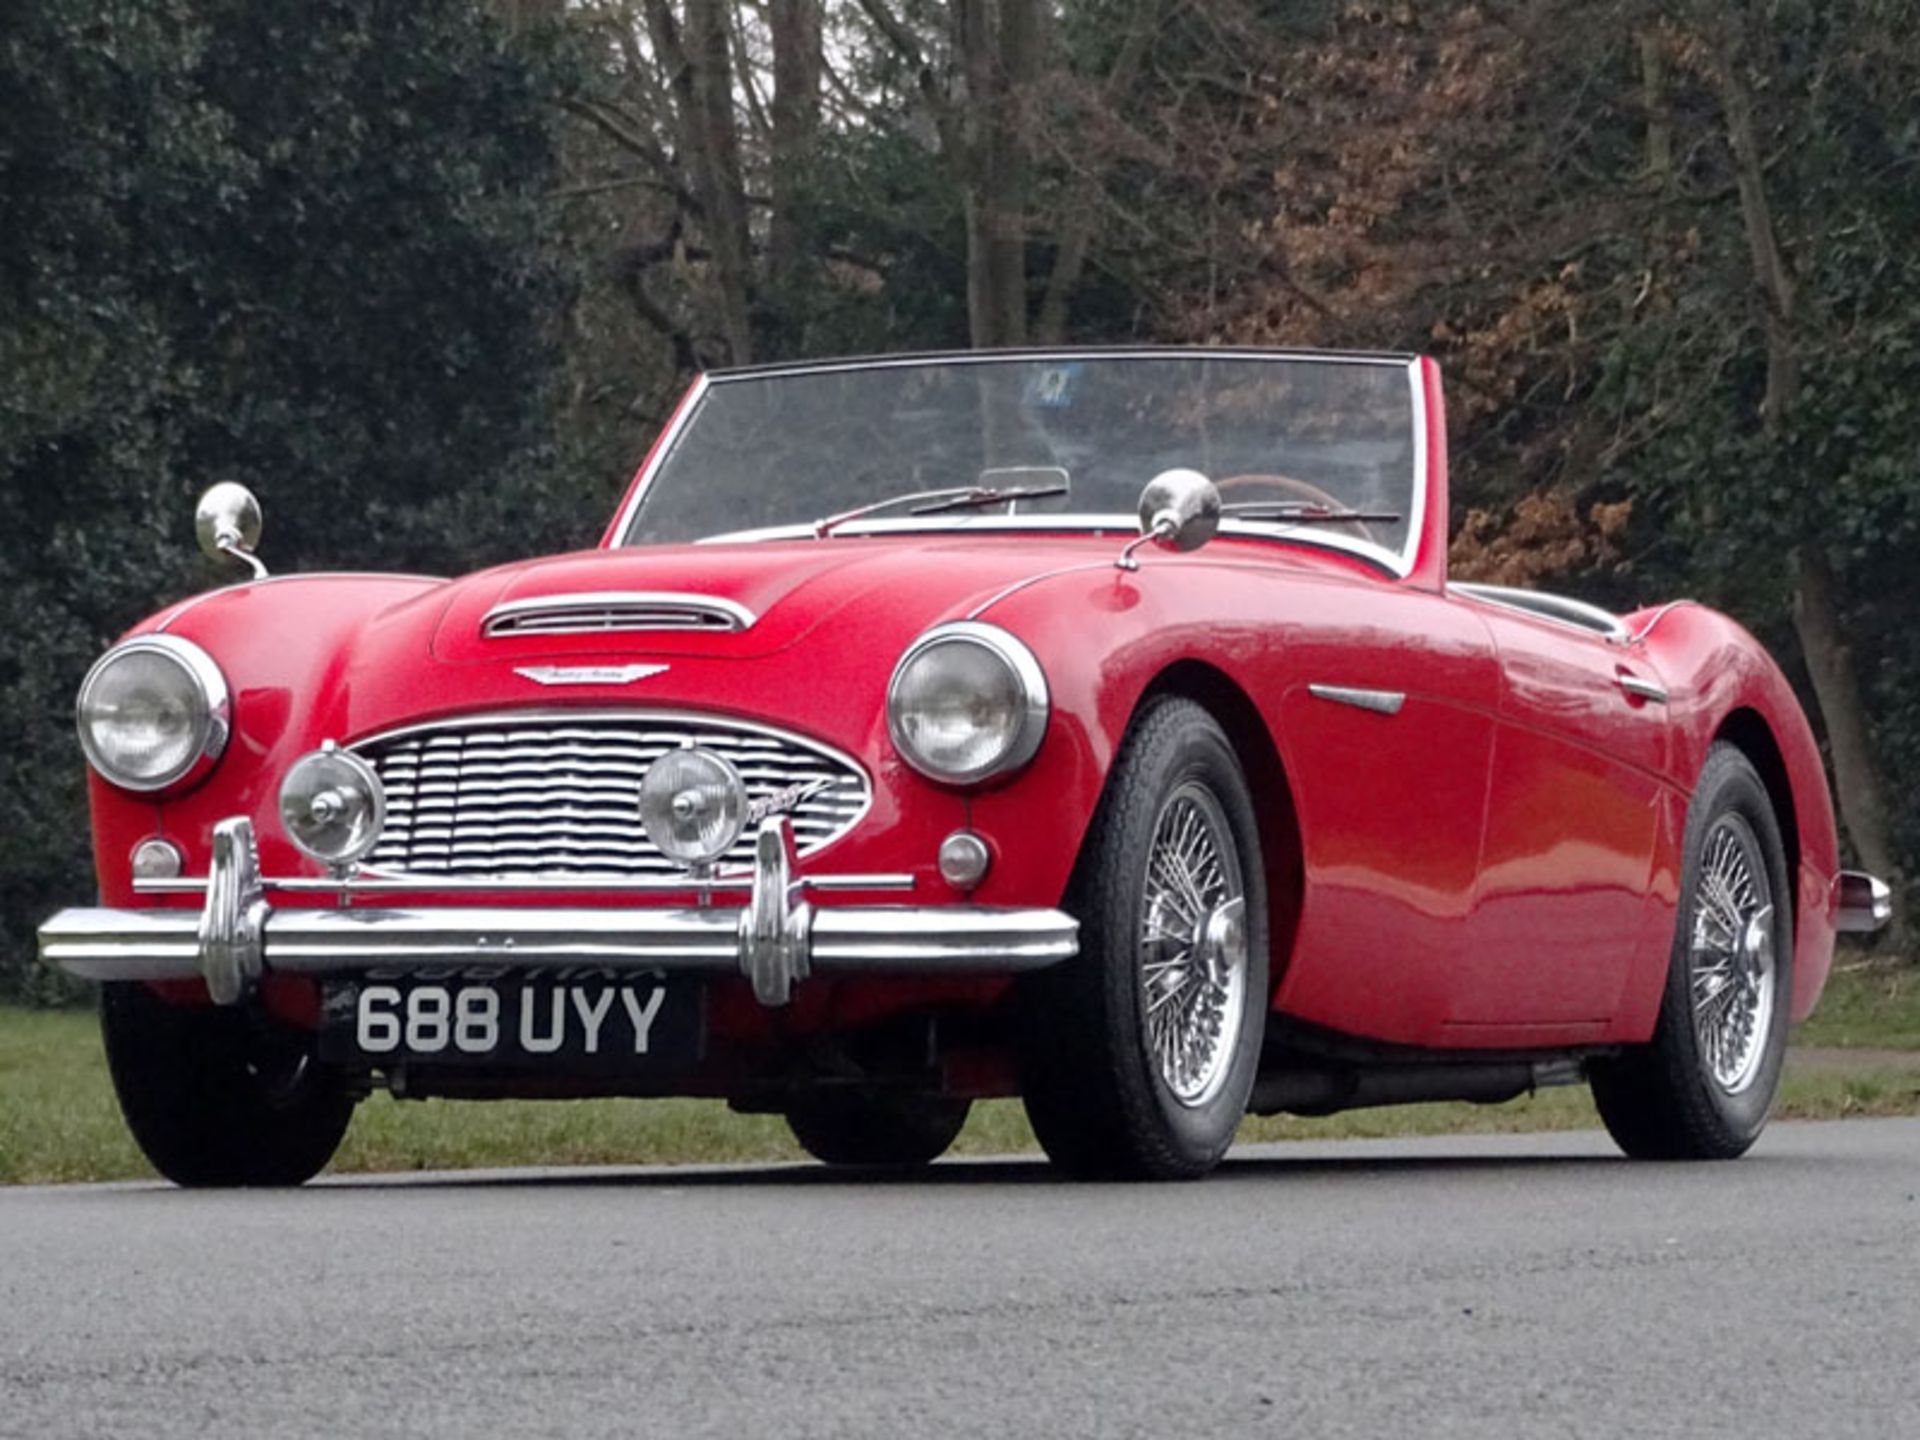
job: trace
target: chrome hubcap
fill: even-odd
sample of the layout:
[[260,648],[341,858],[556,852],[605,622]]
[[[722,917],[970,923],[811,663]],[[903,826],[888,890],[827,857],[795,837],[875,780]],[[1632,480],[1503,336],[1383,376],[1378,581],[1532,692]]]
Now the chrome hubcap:
[[1160,810],[1150,847],[1141,926],[1140,1002],[1145,1044],[1160,1078],[1178,1103],[1194,1108],[1210,1101],[1226,1083],[1247,998],[1247,926],[1238,855],[1223,811],[1209,789],[1190,781],[1176,789]]
[[1712,1080],[1728,1094],[1747,1090],[1760,1073],[1776,1000],[1775,912],[1769,879],[1757,837],[1743,818],[1732,813],[1717,820],[1707,836],[1693,902],[1690,969],[1693,1018],[1699,1051]]

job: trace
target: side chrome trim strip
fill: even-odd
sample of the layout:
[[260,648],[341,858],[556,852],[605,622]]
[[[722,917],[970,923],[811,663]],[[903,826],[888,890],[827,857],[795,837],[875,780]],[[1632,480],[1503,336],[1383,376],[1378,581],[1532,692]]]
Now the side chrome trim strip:
[[1387,716],[1397,715],[1405,704],[1406,696],[1404,692],[1388,691],[1313,683],[1308,687],[1311,694],[1316,698]]

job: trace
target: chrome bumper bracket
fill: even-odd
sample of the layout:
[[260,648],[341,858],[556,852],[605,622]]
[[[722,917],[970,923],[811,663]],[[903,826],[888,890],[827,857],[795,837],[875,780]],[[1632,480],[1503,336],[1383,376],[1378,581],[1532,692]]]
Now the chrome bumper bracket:
[[740,919],[739,948],[741,963],[762,1006],[781,1007],[790,1002],[792,986],[810,974],[810,938],[812,907],[797,897],[792,881],[794,857],[790,830],[783,816],[764,820],[755,836],[754,883],[750,900]]
[[213,1001],[222,1005],[235,1004],[251,992],[263,968],[263,929],[268,912],[251,821],[243,816],[218,821],[213,830],[213,852],[205,904],[198,925],[199,967]]

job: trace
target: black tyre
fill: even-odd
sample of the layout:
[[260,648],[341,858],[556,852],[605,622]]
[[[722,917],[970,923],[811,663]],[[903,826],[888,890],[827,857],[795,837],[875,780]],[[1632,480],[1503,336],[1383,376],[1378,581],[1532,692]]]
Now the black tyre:
[[170,1181],[189,1187],[296,1186],[319,1172],[333,1156],[347,1128],[356,1101],[335,1076],[312,1059],[309,1035],[246,1009],[170,1005],[139,984],[107,984],[101,989],[100,1014],[109,1068],[120,1105],[133,1136],[153,1166]]
[[1592,1093],[1607,1129],[1628,1156],[1656,1159],[1726,1159],[1744,1154],[1765,1126],[1781,1076],[1790,1008],[1793,937],[1791,880],[1778,822],[1765,786],[1743,753],[1720,743],[1711,750],[1690,806],[1684,840],[1681,898],[1663,1003],[1652,1041],[1592,1066]]
[[1068,909],[1081,921],[1080,951],[1074,961],[1028,978],[1021,994],[1023,1096],[1036,1135],[1052,1162],[1073,1176],[1167,1180],[1200,1176],[1218,1164],[1236,1133],[1256,1073],[1269,998],[1266,898],[1256,815],[1241,768],[1223,731],[1203,708],[1182,698],[1155,702],[1138,717],[1118,757],[1077,867]]
[[918,1166],[930,1163],[945,1153],[965,1123],[971,1106],[968,1100],[936,1096],[821,1089],[790,1104],[785,1117],[795,1137],[808,1153],[827,1164],[859,1166]]

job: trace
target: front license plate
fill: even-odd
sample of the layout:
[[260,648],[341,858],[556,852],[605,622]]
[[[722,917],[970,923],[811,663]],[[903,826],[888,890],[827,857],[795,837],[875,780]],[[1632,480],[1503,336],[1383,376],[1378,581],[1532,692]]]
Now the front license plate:
[[382,980],[374,977],[324,986],[319,1053],[328,1062],[351,1065],[422,1064],[607,1071],[643,1068],[698,1059],[703,1031],[701,988],[645,977],[554,980],[506,976],[479,980]]

